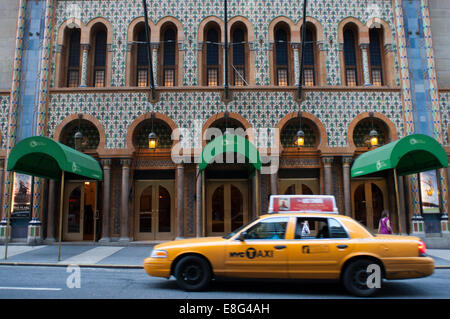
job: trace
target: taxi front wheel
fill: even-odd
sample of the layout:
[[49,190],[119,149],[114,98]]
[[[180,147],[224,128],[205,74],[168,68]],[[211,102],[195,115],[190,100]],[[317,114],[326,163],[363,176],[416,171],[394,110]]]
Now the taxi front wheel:
[[369,278],[368,267],[375,262],[368,259],[360,259],[353,262],[345,268],[342,278],[342,282],[346,290],[350,293],[357,296],[362,297],[368,297],[373,295],[377,290],[377,289],[382,287],[375,287],[369,284]]
[[212,278],[210,266],[206,260],[200,257],[196,256],[186,256],[181,259],[177,264],[175,268],[175,275],[177,283],[181,288],[187,291],[199,291],[203,290],[207,288]]

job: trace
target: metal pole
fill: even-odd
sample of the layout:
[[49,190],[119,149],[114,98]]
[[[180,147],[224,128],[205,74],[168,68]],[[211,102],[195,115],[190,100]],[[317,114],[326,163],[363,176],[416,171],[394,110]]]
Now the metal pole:
[[13,184],[14,186],[14,172],[11,172],[12,176],[11,180],[9,196],[9,206],[7,212],[7,220],[5,245],[5,260],[7,259],[8,247],[8,243],[10,232],[11,232],[10,227],[10,218],[12,206],[12,198],[14,189]]
[[299,79],[297,91],[299,101],[300,100],[302,96],[302,80],[304,69],[304,52],[305,48],[306,28],[306,16],[307,0],[304,0],[303,7],[303,23],[302,28],[301,49],[300,66]]
[[96,241],[97,223],[97,212],[98,207],[97,203],[98,189],[98,183],[96,180],[95,184],[96,188],[95,189],[95,197],[94,195],[95,203],[95,208],[93,214],[94,232],[93,241],[94,242]]
[[202,189],[202,229],[201,234],[202,232],[202,237],[205,237],[205,216],[205,174],[203,169],[201,173]]
[[400,206],[399,197],[398,184],[397,171],[395,167],[394,170],[394,178],[395,192],[396,200],[397,214],[398,222],[397,220],[398,225],[398,229],[400,234],[402,233],[400,217]]
[[151,97],[152,100],[156,98],[155,93],[154,82],[153,71],[153,67],[152,54],[150,49],[150,45],[149,30],[148,16],[147,11],[147,7],[146,0],[142,0],[144,9],[144,13],[145,21],[144,19],[145,26],[146,46],[147,55],[148,63],[148,70],[150,79],[150,83]]
[[63,216],[63,209],[64,189],[64,179],[65,175],[63,170],[62,173],[61,182],[60,191],[61,189],[60,198],[60,205],[59,224],[59,238],[58,257],[58,261],[62,260],[61,259],[61,248],[62,234],[62,230],[63,220],[62,222]]
[[225,41],[224,46],[224,62],[225,66],[224,71],[224,97],[226,101],[229,97],[229,80],[228,53],[228,25],[227,4],[227,0],[224,0],[224,33],[225,31],[224,36]]

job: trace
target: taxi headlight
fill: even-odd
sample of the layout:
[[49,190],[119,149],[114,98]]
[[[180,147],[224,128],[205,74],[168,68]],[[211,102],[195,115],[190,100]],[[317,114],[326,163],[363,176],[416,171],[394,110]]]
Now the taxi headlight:
[[168,252],[165,250],[155,249],[157,250],[153,250],[150,257],[153,258],[168,258]]

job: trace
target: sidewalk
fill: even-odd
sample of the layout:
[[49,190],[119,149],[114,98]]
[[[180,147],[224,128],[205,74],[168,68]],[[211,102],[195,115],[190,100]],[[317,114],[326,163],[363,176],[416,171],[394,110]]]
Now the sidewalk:
[[[124,268],[142,268],[144,259],[149,256],[153,247],[157,243],[143,242],[137,242],[127,245],[115,245],[115,243],[110,243],[107,245],[100,245],[97,243],[63,243],[61,249],[61,261],[58,262],[58,244],[35,246],[31,246],[20,244],[12,244],[8,245],[8,257],[5,261],[5,245],[0,245],[0,265],[34,265],[57,266],[77,265],[87,267]],[[434,259],[436,268],[450,268],[450,249],[428,249],[427,254]]]

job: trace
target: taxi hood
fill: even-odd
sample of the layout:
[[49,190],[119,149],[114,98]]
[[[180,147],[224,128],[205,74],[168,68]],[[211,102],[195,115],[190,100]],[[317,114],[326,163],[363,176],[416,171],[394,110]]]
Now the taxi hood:
[[165,249],[178,247],[183,246],[190,246],[188,247],[196,246],[209,245],[218,243],[222,243],[226,241],[227,240],[222,237],[203,237],[199,238],[185,239],[175,240],[159,244],[154,247],[154,249]]

